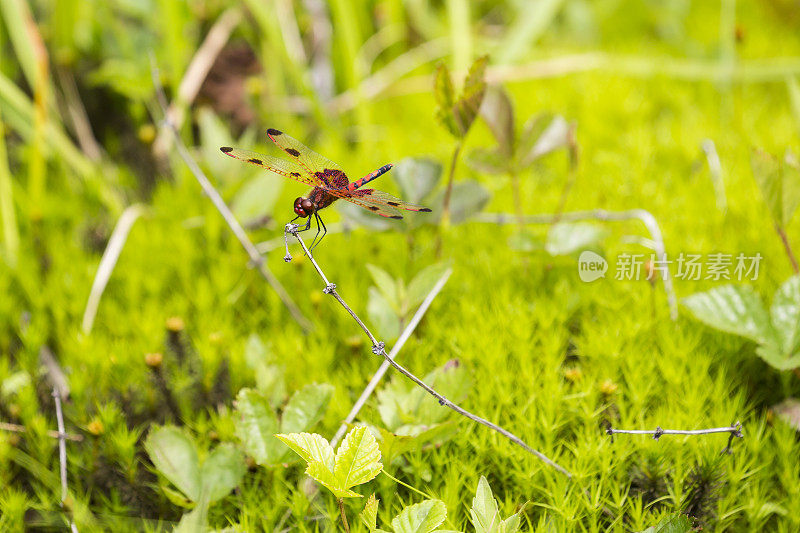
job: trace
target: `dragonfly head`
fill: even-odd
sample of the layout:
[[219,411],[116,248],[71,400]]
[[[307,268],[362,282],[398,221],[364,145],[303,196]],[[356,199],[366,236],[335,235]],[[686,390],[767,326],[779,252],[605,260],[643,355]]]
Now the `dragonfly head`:
[[315,207],[313,202],[307,198],[302,197],[298,197],[294,202],[294,212],[299,216],[304,218],[312,215],[315,211]]

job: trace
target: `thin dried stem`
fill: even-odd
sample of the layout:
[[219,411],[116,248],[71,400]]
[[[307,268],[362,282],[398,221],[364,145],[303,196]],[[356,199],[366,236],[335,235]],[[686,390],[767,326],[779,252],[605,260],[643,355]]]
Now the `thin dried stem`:
[[343,498],[338,498],[337,500],[340,511],[342,521],[344,529],[346,533],[350,533],[350,529],[349,524],[347,520],[343,500]]
[[[389,353],[387,357],[393,361],[419,323],[436,296],[444,286],[452,273],[452,269],[448,269],[442,275],[420,305],[409,323],[405,328]],[[331,441],[331,446],[335,446],[344,435],[347,429],[348,425],[352,423],[391,365],[388,361],[384,360],[367,385]]]
[[[330,282],[313,257],[298,232],[299,225],[290,223],[285,226],[286,233],[294,236],[299,242],[305,253],[325,284],[324,293],[332,295],[353,318],[365,333],[372,344],[372,350],[374,354],[382,356],[388,363],[405,376],[438,400],[441,405],[449,408],[467,418],[496,431],[569,478],[573,475],[567,470],[540,452],[532,448],[521,439],[507,430],[458,406],[443,396],[393,359],[389,357],[383,342],[379,342],[363,322],[342,298],[336,290],[336,285]],[[286,261],[291,260],[291,257],[287,255]]]
[[[82,435],[66,433],[62,434],[57,431],[48,430],[46,434],[52,438],[63,438],[67,440],[78,442],[84,441]],[[0,430],[8,431],[18,433],[26,433],[28,429],[24,426],[16,424],[4,422],[0,422]]]
[[[68,496],[67,471],[67,458],[65,436],[66,435],[61,404],[61,395],[55,386],[52,393],[54,399],[58,429],[60,474],[61,484],[61,505],[63,509]],[[77,533],[78,529],[71,519],[69,520],[71,532]]]
[[793,270],[795,274],[800,274],[800,266],[798,266],[798,262],[794,254],[787,235],[783,228],[778,224],[776,224],[776,230],[781,239],[783,245],[786,253],[792,265]]
[[627,430],[617,429],[610,427],[605,430],[608,435],[623,434],[646,435],[652,435],[653,439],[657,440],[663,435],[702,435],[718,433],[730,433],[732,437],[743,438],[741,422],[737,422],[729,427],[723,427],[693,430],[676,430],[664,429],[659,426],[654,430]]
[[[595,210],[570,212],[558,214],[547,214],[525,215],[521,220],[527,224],[551,224],[555,221],[564,221],[568,222],[583,220],[617,221],[638,220],[642,222],[650,234],[654,251],[658,259],[663,264],[663,282],[672,321],[677,320],[678,314],[677,299],[672,284],[672,279],[666,254],[665,247],[659,224],[651,213],[643,209],[635,209],[615,212],[597,209]],[[482,222],[500,224],[512,223],[520,221],[519,216],[500,213],[483,213],[478,215],[473,219]]]
[[283,286],[268,267],[265,261],[220,195],[191,156],[183,143],[175,126],[170,120],[167,114],[167,103],[154,60],[151,72],[156,91],[157,99],[165,118],[165,123],[173,134],[177,151],[188,167],[206,194],[214,205],[249,256],[252,264],[256,266],[262,276],[277,294],[294,318],[304,330],[309,331],[314,327],[304,315]]
[[102,257],[93,282],[87,302],[82,321],[82,330],[84,334],[90,334],[93,324],[102,295],[125,244],[130,231],[138,218],[145,213],[147,208],[141,204],[133,204],[125,209],[119,219],[112,233]]

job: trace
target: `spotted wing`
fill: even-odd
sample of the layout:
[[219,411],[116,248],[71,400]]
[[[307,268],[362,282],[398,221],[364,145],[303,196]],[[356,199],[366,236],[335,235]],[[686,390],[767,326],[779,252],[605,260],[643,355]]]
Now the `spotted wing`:
[[225,154],[236,159],[259,166],[272,172],[282,175],[299,182],[312,186],[324,186],[323,182],[312,174],[298,171],[295,165],[287,161],[263,154],[251,151],[229,147],[223,147],[219,149]]
[[267,133],[271,140],[280,148],[303,170],[320,181],[323,188],[338,188],[347,187],[348,179],[342,168],[332,161],[310,149],[299,141],[277,129],[269,128]]
[[403,218],[400,209],[418,212],[431,212],[429,208],[422,206],[408,203],[385,192],[373,189],[360,189],[352,192],[331,190],[330,193],[362,207],[383,217],[399,219]]

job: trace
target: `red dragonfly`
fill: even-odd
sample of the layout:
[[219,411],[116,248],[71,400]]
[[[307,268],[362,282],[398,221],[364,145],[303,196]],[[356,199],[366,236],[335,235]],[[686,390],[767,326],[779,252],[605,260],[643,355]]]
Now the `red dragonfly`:
[[[328,231],[317,212],[339,199],[343,199],[367,209],[381,216],[396,219],[403,218],[400,209],[417,212],[431,212],[429,208],[408,203],[387,193],[373,189],[360,189],[363,185],[377,178],[390,170],[393,165],[387,164],[355,181],[349,182],[347,175],[337,164],[310,149],[295,139],[279,130],[270,128],[266,131],[270,139],[280,148],[292,158],[288,161],[259,153],[230,147],[220,147],[221,152],[229,156],[259,166],[270,171],[314,187],[307,197],[298,197],[294,202],[294,211],[297,215],[292,222],[298,218],[309,218],[302,232],[310,228],[312,214],[317,222],[317,233],[310,249],[320,242]],[[323,233],[317,242],[321,227]]]

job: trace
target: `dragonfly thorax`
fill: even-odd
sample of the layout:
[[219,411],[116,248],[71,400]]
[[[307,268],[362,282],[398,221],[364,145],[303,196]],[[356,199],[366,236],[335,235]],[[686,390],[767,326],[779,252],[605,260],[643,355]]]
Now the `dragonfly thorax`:
[[310,199],[302,197],[298,197],[294,202],[294,212],[299,216],[304,218],[310,216],[316,211],[314,203]]

